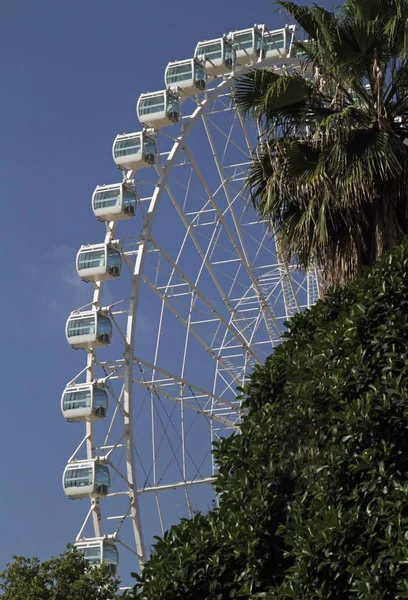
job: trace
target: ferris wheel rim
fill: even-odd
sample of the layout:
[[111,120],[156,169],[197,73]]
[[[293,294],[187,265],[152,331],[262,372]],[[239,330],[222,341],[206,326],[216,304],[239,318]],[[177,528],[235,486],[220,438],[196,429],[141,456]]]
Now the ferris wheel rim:
[[[145,260],[148,253],[148,246],[152,239],[152,232],[158,207],[169,177],[179,153],[185,150],[186,141],[196,124],[205,113],[207,107],[224,92],[232,87],[235,79],[250,71],[262,69],[272,66],[281,69],[286,65],[292,66],[297,59],[272,59],[264,59],[250,65],[239,66],[232,72],[224,76],[219,84],[203,93],[203,98],[199,101],[193,113],[185,118],[186,124],[182,124],[181,132],[174,140],[172,147],[163,165],[158,168],[158,179],[146,213],[144,217],[144,224],[140,236],[140,241],[131,282],[129,309],[126,321],[124,371],[123,409],[128,416],[125,425],[126,469],[130,510],[136,544],[136,553],[115,535],[115,540],[136,555],[142,569],[146,556],[143,534],[143,528],[140,516],[139,495],[146,491],[154,491],[154,487],[138,491],[136,483],[136,468],[134,451],[133,428],[133,373],[135,366],[135,330],[137,319],[141,285]],[[86,520],[92,515],[95,537],[104,539],[99,499],[92,499]],[[94,443],[94,421],[86,421],[86,452],[88,460],[95,460]],[[100,303],[105,282],[101,281],[95,284],[92,305],[92,310],[101,310]],[[95,352],[87,352],[86,383],[94,381]],[[118,224],[118,220],[106,224],[105,245],[113,241]],[[123,183],[131,182],[137,169],[125,171]],[[77,537],[77,541],[82,539],[83,526]],[[186,481],[181,486],[190,483]]]

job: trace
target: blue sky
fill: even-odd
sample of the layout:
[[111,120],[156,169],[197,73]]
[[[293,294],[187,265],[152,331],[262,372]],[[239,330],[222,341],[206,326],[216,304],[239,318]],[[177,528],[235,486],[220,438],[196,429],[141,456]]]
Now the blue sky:
[[139,3],[135,0],[71,0],[67,2],[51,0],[6,0],[2,3],[0,29],[0,73],[2,85],[0,121],[0,177],[3,209],[0,248],[2,275],[1,313],[3,318],[1,351],[2,379],[2,417],[0,424],[2,483],[0,495],[0,569],[15,554],[45,558],[60,552],[75,534],[79,524],[77,515],[63,495],[60,482],[63,467],[74,446],[72,430],[61,417],[59,403],[61,391],[77,363],[65,341],[64,325],[68,312],[84,302],[90,292],[76,277],[73,260],[80,244],[101,239],[101,229],[90,211],[90,196],[96,184],[117,180],[117,172],[111,157],[111,143],[117,132],[139,130],[134,106],[140,93],[163,88],[163,71],[168,61],[185,58],[193,54],[195,42],[258,23],[279,27],[283,21],[268,0],[259,0],[252,5],[243,0],[207,0],[204,4],[181,0]]

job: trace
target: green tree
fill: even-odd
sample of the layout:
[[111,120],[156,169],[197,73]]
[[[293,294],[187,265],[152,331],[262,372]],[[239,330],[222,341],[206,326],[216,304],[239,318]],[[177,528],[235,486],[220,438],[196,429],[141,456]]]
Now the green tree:
[[398,600],[408,598],[408,241],[383,258],[363,276],[345,286],[330,290],[325,298],[304,314],[296,315],[289,324],[286,338],[264,365],[256,368],[243,394],[247,411],[240,433],[218,442],[214,450],[220,471],[215,485],[220,497],[220,508],[205,515],[199,514],[171,528],[158,542],[135,587],[134,596],[142,600],[226,600],[232,598],[275,600]]
[[305,33],[306,41],[295,44],[304,59],[304,69],[279,74],[270,69],[251,72],[237,81],[235,95],[238,107],[258,120],[261,131],[260,142],[254,155],[249,185],[252,201],[261,217],[267,219],[279,235],[283,253],[288,260],[294,260],[304,267],[317,263],[322,269],[326,282],[340,284],[354,277],[363,266],[373,264],[378,258],[401,242],[408,229],[408,188],[407,184],[408,142],[408,0],[347,0],[333,13],[318,6],[306,7],[284,1],[278,2],[297,22]]
[[43,562],[36,558],[14,557],[13,562],[9,563],[4,571],[0,573],[0,599],[5,600],[113,600],[116,596],[119,581],[110,572],[106,566],[95,568],[89,565],[78,551],[69,549],[58,557]]

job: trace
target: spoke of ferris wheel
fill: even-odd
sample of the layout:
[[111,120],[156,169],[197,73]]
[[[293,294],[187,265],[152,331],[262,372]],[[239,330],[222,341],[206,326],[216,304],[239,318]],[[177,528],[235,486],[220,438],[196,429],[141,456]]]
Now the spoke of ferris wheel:
[[[185,482],[186,478],[186,461],[185,438],[184,404],[184,393],[183,395],[184,388],[180,388],[181,393],[179,402],[180,406],[181,434],[181,438],[180,442],[182,457],[182,477]],[[183,356],[180,376],[184,378],[185,368],[186,352],[189,341],[189,337],[191,328],[191,316],[195,301],[195,297],[191,294],[188,314],[187,325],[185,333],[184,351]],[[186,489],[186,498],[189,505],[190,503],[190,498]],[[152,378],[155,379],[156,372],[152,371]],[[155,360],[157,357],[158,347],[157,345]],[[157,485],[156,476],[154,479],[154,484]],[[173,273],[176,268],[174,264],[173,269]],[[161,314],[161,320],[163,315],[163,310]],[[160,324],[160,330],[162,325],[162,320]]]
[[134,361],[139,364],[143,365],[149,369],[156,371],[166,376],[167,380],[146,380],[146,383],[160,386],[160,383],[163,387],[167,382],[171,385],[174,383],[178,385],[187,387],[198,392],[204,396],[220,404],[224,405],[227,409],[232,410],[239,415],[243,412],[237,404],[219,396],[177,375],[167,370],[162,368],[158,364],[153,364],[139,357],[134,357]]
[[[199,169],[197,164],[187,146],[185,146],[185,150],[196,173],[202,184],[205,188],[207,194],[213,202],[214,205],[219,217],[223,220],[223,224],[228,233],[233,245],[236,247],[228,227],[225,226],[224,213],[220,213],[218,206],[214,202],[213,196],[210,191]],[[233,204],[241,193],[238,193],[234,199],[229,198],[229,208],[230,212],[233,212]],[[256,317],[255,326],[252,330],[251,341],[254,337],[259,324],[259,319]],[[225,187],[225,178],[223,173],[220,175],[221,185]],[[272,340],[274,336],[271,334],[268,321],[266,320],[267,329],[270,333]],[[213,155],[215,154],[214,149],[214,145],[210,139],[211,148]],[[225,153],[228,147],[228,138],[223,152]],[[243,261],[241,256],[241,263],[246,266],[245,260],[246,256],[245,255]],[[217,165],[219,172],[223,172],[221,168],[218,161]],[[244,248],[243,240],[241,237],[241,248]],[[207,135],[210,133],[207,127]],[[230,130],[228,137],[232,135]],[[260,250],[260,246],[259,245],[257,255]],[[237,270],[236,277],[239,275]],[[264,300],[268,300],[269,298],[264,298]],[[237,321],[233,324],[237,325]],[[258,314],[264,313],[262,311]],[[267,304],[265,301],[264,306]],[[236,224],[236,218],[235,220],[235,226]],[[253,277],[251,281],[254,281]]]
[[190,487],[201,484],[206,483],[211,483],[217,479],[213,476],[200,479],[189,480],[185,481],[172,483],[168,484],[162,484],[154,486],[147,488],[143,488],[137,491],[138,495],[160,491],[168,490],[186,487]]
[[[152,466],[151,468],[153,472],[153,484],[157,485],[157,479],[156,458],[158,450],[156,439],[155,410],[155,406],[154,393],[151,393],[150,398],[151,429],[152,443]],[[158,327],[158,333],[156,343],[154,358],[154,365],[151,377],[154,380],[156,372],[156,367],[158,359],[159,346],[163,321],[164,309],[164,303],[161,303],[160,312],[160,317]],[[160,516],[162,513],[160,502],[160,498],[156,496],[156,503]],[[140,362],[138,362],[139,369],[142,375],[143,382],[147,382]]]
[[[131,483],[129,480],[112,461],[108,461],[109,466],[113,469],[118,476],[125,482],[129,489],[131,488]],[[108,498],[115,495],[115,493],[111,494],[107,494],[106,498]]]
[[[227,405],[233,407],[237,410],[235,405],[218,395],[192,383],[182,380],[176,375],[162,368],[156,364],[150,363],[138,356],[133,358],[135,362],[143,364],[149,368],[157,370],[164,374],[174,381],[190,387],[197,390],[204,395],[207,395],[217,401],[222,402]],[[97,364],[104,367],[108,370],[118,372],[118,364],[123,363],[123,359],[118,359],[115,363],[99,362]],[[226,381],[227,386],[234,394],[235,390],[231,387],[231,383]],[[114,378],[118,376],[115,374]]]
[[[217,280],[211,267],[207,263],[207,267],[211,276],[213,279],[225,303],[226,302],[226,298],[221,286],[219,285]],[[192,116],[190,123],[186,126],[186,130],[190,130],[194,123],[201,115],[200,111],[198,109]],[[231,84],[224,81],[215,88],[213,92],[221,90]],[[179,209],[179,214],[181,218],[187,229],[191,229],[191,226],[185,218]],[[173,195],[169,189],[168,192],[173,204],[177,211],[178,205]],[[200,252],[199,244],[191,231],[191,236],[199,252]],[[176,152],[180,150],[180,145],[175,148]],[[209,94],[209,98],[205,102],[207,103],[211,98],[211,94]],[[272,342],[275,346],[275,340],[272,336]],[[162,182],[165,184],[168,189],[167,181]],[[280,331],[280,327],[278,325],[277,330]],[[160,169],[158,169],[158,173],[160,174]],[[269,331],[269,324],[268,329]]]
[[[197,407],[187,401],[187,399],[182,396],[176,396],[164,391],[160,385],[156,383],[142,381],[135,378],[134,382],[150,390],[153,390],[159,393],[163,397],[181,405],[200,415],[203,415],[206,419],[210,420],[212,419],[219,422],[224,425],[234,429],[240,429],[236,423],[216,414],[211,413],[208,408],[203,408],[198,405]],[[207,405],[211,403],[211,399],[207,399],[206,404]],[[197,396],[191,396],[196,399],[197,399]],[[236,414],[235,421],[238,418]]]
[[[159,291],[149,279],[145,276],[143,276],[143,280],[150,288],[161,300],[184,326],[187,327],[187,322],[184,318],[169,301],[167,297]],[[212,357],[217,361],[224,365],[226,369],[230,374],[233,381],[236,379],[236,375],[230,370],[224,360],[221,356],[216,354],[212,349],[201,337],[198,333],[191,329],[191,333],[195,338]]]
[[76,541],[78,541],[82,536],[83,532],[90,517],[95,508],[94,503],[91,502],[91,504],[88,511],[86,515],[79,531],[76,537]]
[[163,536],[165,532],[165,528],[163,516],[158,492],[156,490],[154,495],[160,523],[160,527],[162,536]]
[[[108,375],[104,378],[105,384],[108,388],[111,396],[115,401],[116,405],[108,427],[103,446],[100,446],[101,449],[106,448],[116,419],[119,412],[123,418],[124,414],[124,410],[122,404],[123,395],[124,389],[124,385],[122,385],[121,390],[119,396],[117,396],[113,388],[109,383],[109,379],[113,376],[113,372],[111,375]],[[114,447],[118,447],[118,443],[116,443]],[[105,375],[106,373],[106,369],[104,369]]]
[[[237,423],[240,418],[237,406],[235,411],[230,408],[226,408],[224,403],[220,406],[214,407],[210,409],[207,407],[213,403],[212,399],[206,399],[204,406],[200,406],[199,401],[201,397],[194,394],[190,397],[183,397],[183,395],[176,395],[163,390],[161,386],[155,383],[143,381],[135,379],[134,382],[157,394],[178,404],[183,403],[185,407],[196,413],[198,415],[203,415],[208,421],[213,420],[233,429],[238,429]],[[198,406],[195,406],[188,401],[194,398]]]
[[[236,327],[244,332],[248,331],[250,338],[249,345],[252,349],[255,345],[253,342],[256,334],[258,330],[258,326],[262,318],[262,313],[259,309],[258,295],[250,296],[256,300],[256,314],[255,319],[249,315],[245,315],[250,309],[244,307],[248,307],[248,295],[252,292],[251,288],[246,288],[245,293],[240,297],[232,299],[235,305],[235,313],[230,318],[230,322]],[[228,295],[231,297],[233,291],[237,284],[238,277],[242,269],[242,264],[240,264],[233,278],[230,278],[231,284]],[[226,347],[226,331],[224,331],[224,337],[221,343],[220,348]],[[269,337],[268,344],[271,344],[271,333],[268,331]],[[236,348],[236,346],[232,346],[228,344],[228,348]],[[257,347],[261,344],[258,340]],[[266,300],[269,300],[268,296],[266,296]]]
[[[176,199],[169,186],[166,183],[166,190],[169,195],[173,205],[185,227],[187,232],[194,244],[200,257],[213,281],[225,305],[230,313],[234,313],[234,310],[220,283],[208,258],[208,255],[211,249],[211,241],[205,252],[198,241],[193,229],[192,224],[187,220],[185,215],[178,204]],[[213,236],[216,234],[214,229]]]
[[[269,312],[270,317],[274,323],[278,331],[280,331],[280,327],[271,311],[268,309],[267,304],[260,289],[258,287],[248,256],[245,244],[242,236],[242,232],[236,216],[233,204],[229,190],[226,184],[226,178],[224,174],[224,170],[215,147],[214,141],[207,122],[207,118],[203,113],[202,119],[217,170],[228,204],[240,246],[237,246],[235,240],[229,227],[223,219],[215,202],[213,207],[218,210],[218,214],[223,223],[228,235],[236,250],[258,295],[261,305],[265,306],[265,310]],[[199,177],[204,181],[203,177],[200,173]],[[197,164],[195,163],[197,169]]]
[[[205,115],[203,113],[202,118],[204,126],[221,183],[230,209],[230,213],[233,220],[239,242],[238,246],[232,233],[211,193],[205,180],[190,150],[186,146],[185,150],[201,183],[208,194],[209,199],[211,200],[218,217],[224,228],[234,248],[237,253],[250,280],[259,297],[260,309],[263,314],[267,313],[279,333],[281,330],[275,316],[268,306],[254,276],[248,257],[242,236],[231,201],[229,191],[225,182],[225,178],[223,172],[213,140],[207,124]],[[265,314],[264,318],[266,329],[270,334],[272,340],[274,336],[271,333],[268,319]]]
[[[282,283],[282,279],[283,275],[281,273],[278,278],[274,274],[274,276],[270,278],[266,275],[264,276],[259,276],[258,279],[260,285],[264,291],[265,296],[268,303],[274,296],[276,291]],[[255,323],[253,326],[250,344],[253,344],[255,335],[257,332],[261,318],[261,313],[258,312],[257,316],[255,318]],[[248,302],[250,299],[246,294],[238,304],[244,306],[248,306]],[[257,344],[259,346],[266,343],[258,341]],[[241,308],[241,313],[248,309]],[[281,319],[286,317],[280,317]],[[216,348],[214,350],[218,351]]]
[[[113,428],[117,415],[119,411],[119,405],[117,404],[116,406],[109,425],[105,438],[103,445],[105,446],[108,444]],[[122,407],[120,408],[121,412],[121,413],[123,417],[123,409]]]
[[121,404],[122,399],[124,390],[124,386],[123,384],[118,398],[113,390],[112,386],[109,386],[109,391],[111,395],[115,400],[116,404],[107,432],[104,443],[104,445],[107,445],[112,431],[115,420],[119,411],[120,411],[122,417],[124,414],[124,410]]
[[127,343],[125,334],[122,331],[120,326],[115,318],[114,313],[113,313],[109,311],[109,315],[114,324],[116,329],[121,337],[124,344],[126,346]]
[[[180,465],[176,455],[176,453],[180,447],[180,443],[176,451],[175,451],[168,435],[161,416],[155,403],[153,403],[153,407],[162,426],[163,430],[162,440],[166,437],[173,454],[174,459],[180,471],[181,476],[185,479],[183,475],[183,469]],[[171,424],[180,441],[182,444],[182,439],[178,431],[174,425],[171,418],[172,414],[170,416],[164,406],[160,397],[154,389],[152,391],[156,396],[164,411],[167,417],[167,424]],[[193,458],[186,448],[186,451],[192,463],[196,469],[198,474],[200,474],[199,468],[196,464]],[[155,446],[153,446],[153,468],[155,471],[156,451]],[[139,368],[143,378],[144,379],[143,371],[139,363],[138,364]],[[169,465],[170,465],[173,459],[170,459]],[[162,478],[167,470],[166,469],[162,476]]]
[[140,560],[140,559],[144,560],[144,557],[140,554],[134,549],[132,548],[127,544],[120,538],[117,539],[118,543],[128,550],[131,553],[135,556]]
[[78,372],[67,384],[67,386],[74,385],[77,379],[78,379],[83,375],[85,374],[87,370],[87,366],[86,366]]
[[84,530],[91,516],[94,524],[96,519],[101,527],[101,520],[102,522],[100,511],[100,503],[98,499],[91,500],[91,504],[80,529],[76,537],[76,541],[82,538]]
[[[183,391],[184,387],[181,387],[181,395],[177,393],[177,399],[173,398],[180,403],[181,433],[181,442],[177,451],[178,451],[181,445],[182,457],[182,474],[183,480],[186,480],[186,456],[185,437],[184,414],[184,396]],[[156,463],[156,455],[160,448],[162,440],[156,450],[156,437],[154,423],[154,417],[155,413],[154,409],[153,394],[151,400],[152,427],[153,469],[153,473],[154,485],[157,486]],[[195,301],[193,295],[190,299],[190,308],[189,312],[188,325],[186,329],[185,342],[185,348],[182,366],[181,377],[184,378],[184,372],[186,352],[190,332],[192,308]],[[154,363],[157,364],[160,337],[163,319],[164,304],[162,302],[159,324],[158,335],[155,352]],[[155,493],[156,503],[158,508],[160,521],[163,526],[159,496]],[[189,507],[191,503],[189,497],[188,490],[185,488],[186,499]],[[152,380],[155,381],[156,369],[152,368]],[[170,394],[161,394],[170,399]],[[157,385],[153,389],[157,396]],[[197,410],[192,405],[191,408],[197,412]],[[200,414],[206,413],[199,409]],[[190,429],[195,420],[195,418],[189,428]],[[186,408],[190,407],[186,402]],[[173,271],[176,269],[174,264]],[[145,378],[143,377],[145,383]],[[199,404],[196,399],[197,404]]]
[[[196,472],[193,478],[195,480],[198,474],[202,480],[200,469],[210,452],[209,450],[205,455],[199,466],[198,467],[191,455],[184,445],[184,452],[186,452],[196,470]],[[155,445],[153,447],[153,461],[151,470],[155,472],[156,466],[156,459],[165,435],[170,443],[165,429],[157,449]],[[177,430],[175,430],[179,438],[179,443],[176,449],[171,445],[172,451],[177,464],[180,468],[176,456],[180,449],[183,449],[183,438],[178,434]],[[162,471],[161,476],[159,481],[154,480],[154,487],[161,483],[173,461],[171,457],[166,468]],[[190,432],[198,416],[197,413],[191,422],[186,432],[186,436]],[[185,481],[186,477],[181,470],[182,480]],[[153,390],[154,393],[160,402],[160,398],[157,393]],[[186,498],[189,503],[188,491],[186,491]],[[174,409],[173,410],[168,422],[171,423],[171,419]],[[159,419],[163,426],[162,421],[158,412]],[[164,412],[168,415],[167,411]],[[184,424],[182,420],[182,425]]]
[[[240,258],[235,258],[223,261],[212,261],[210,264],[209,257],[209,253],[211,255],[214,249],[217,245],[221,246],[218,241],[219,234],[221,233],[221,228],[218,229],[218,233],[215,227],[211,238],[200,269],[196,279],[196,286],[205,265],[209,269],[208,265],[218,265],[230,263],[234,261],[242,262]],[[247,322],[246,319],[237,318],[240,313],[231,307],[231,311],[232,317],[230,321],[234,326],[238,330],[245,334],[246,326],[242,327],[240,321]],[[237,280],[239,273],[240,266],[237,270],[234,278],[226,277],[232,281],[229,291],[226,294],[222,288],[221,294],[224,300],[230,297],[235,284],[241,285],[246,289],[244,285],[239,283]],[[190,232],[191,235],[191,226],[193,222],[190,226],[190,230],[186,232],[185,240]],[[212,270],[211,274],[214,280],[215,270]],[[194,236],[194,243],[199,244]],[[200,212],[191,214],[199,215]],[[222,189],[221,185],[218,189]],[[230,301],[228,306],[231,306]]]
[[[232,316],[231,319],[236,327],[242,321],[246,324],[243,329],[245,330],[249,327],[250,339],[249,344],[251,348],[255,344],[254,339],[258,331],[259,326],[262,319],[262,312],[258,310],[258,300],[257,296],[251,296],[251,298],[256,298],[256,312],[255,317],[251,317],[245,316],[246,311],[251,310],[243,307],[248,306],[249,297],[247,295],[251,293],[251,289],[248,289],[244,295],[240,298],[235,299],[236,303],[236,313],[237,317]],[[215,352],[224,348],[226,344],[226,332],[224,332],[224,337],[219,348],[214,348]],[[269,301],[275,290],[273,287],[268,294],[264,293],[266,301]],[[230,290],[230,295],[235,285],[235,282],[239,273],[238,269],[234,279],[232,282]],[[263,342],[257,341],[256,343],[258,347],[264,344],[270,344],[270,339]],[[231,349],[237,348],[237,346],[231,346],[229,343],[228,348]],[[260,286],[263,285],[258,276],[258,281],[260,281]],[[279,283],[278,281],[275,287],[277,287]]]
[[[184,396],[182,392],[181,397],[180,407],[181,427],[181,437],[182,435],[181,444],[182,455],[183,475],[183,480],[185,481],[187,476],[186,473],[186,459],[185,442],[186,436],[185,432],[184,409]],[[191,295],[190,302],[190,307],[188,319],[188,327],[186,331],[184,348],[182,366],[181,373],[181,377],[184,377],[185,373],[185,369],[188,345],[189,341],[189,336],[191,325],[191,317],[196,298]],[[188,489],[184,487],[187,503],[190,508],[191,502]],[[184,389],[181,390],[183,393]]]
[[[183,280],[189,285],[191,290],[196,294],[209,309],[212,314],[216,316],[216,317],[239,343],[245,350],[247,352],[253,356],[258,363],[260,361],[255,352],[250,347],[246,338],[239,332],[235,331],[225,319],[221,316],[217,310],[196,285],[170,257],[152,237],[151,242],[159,251],[168,263],[172,265],[173,269],[177,271]],[[167,292],[167,286],[164,291]]]
[[221,137],[225,137],[225,141],[224,150],[220,159],[220,164],[224,165],[223,171],[225,168],[225,158],[230,146],[231,145],[235,146],[243,156],[247,159],[248,155],[244,151],[241,145],[236,144],[232,137],[233,132],[236,127],[236,123],[237,117],[236,111],[233,112],[233,117],[232,121],[228,135],[224,132],[219,127],[214,121],[212,126],[221,133]]
[[[253,261],[255,264],[260,253],[264,248],[266,239],[268,235],[266,227],[264,233],[260,241],[250,236],[258,245],[258,247],[253,259]],[[262,317],[260,311],[256,317],[256,322],[252,330],[250,341],[250,345],[252,345]],[[266,300],[269,301],[269,297],[272,295],[274,290],[271,290],[270,294],[266,296]],[[262,286],[261,276],[256,277],[260,283],[260,286]],[[271,251],[272,257],[273,255]]]
[[[235,146],[243,155],[247,160],[248,156],[243,150],[242,146],[238,145],[235,141],[231,139],[232,133],[236,126],[236,111],[235,111],[232,124],[231,123],[230,131],[228,134],[211,119],[209,117],[210,113],[208,110],[207,115],[207,121],[211,124],[212,128],[218,132],[221,136],[225,138],[224,150],[221,157],[219,157],[220,162],[223,166],[221,169],[232,168],[232,165],[225,165],[224,160],[230,145]],[[250,163],[247,163],[247,166],[250,166]]]
[[128,517],[129,519],[131,508],[131,503],[129,503],[128,509],[126,513],[123,515],[114,516],[110,517],[105,517],[104,520],[108,521],[119,520],[119,523],[113,535],[115,539],[117,539],[119,535],[121,529],[125,522]]
[[86,442],[88,438],[87,433],[82,440],[78,445],[73,453],[70,457],[68,461],[69,462],[71,462],[76,459],[75,458],[79,451]]
[[125,447],[123,443],[121,443],[124,438],[124,434],[122,434],[117,443],[114,444],[109,446],[105,445],[99,447],[100,450],[108,450],[105,454],[105,459],[108,460],[113,452],[119,448],[121,448]]

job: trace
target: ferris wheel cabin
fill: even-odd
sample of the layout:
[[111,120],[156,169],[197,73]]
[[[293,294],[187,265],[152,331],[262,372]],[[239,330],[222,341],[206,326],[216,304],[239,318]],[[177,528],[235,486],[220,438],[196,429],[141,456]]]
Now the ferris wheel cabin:
[[107,315],[100,311],[83,311],[85,312],[72,313],[69,317],[66,324],[66,337],[69,344],[74,348],[90,349],[102,346],[106,346],[110,343],[112,336],[112,324],[111,320]]
[[119,561],[119,554],[116,545],[110,540],[98,538],[88,538],[88,539],[75,543],[75,548],[84,555],[85,560],[92,566],[96,567],[105,564],[113,574],[116,574]]
[[134,188],[131,184],[119,183],[118,184],[104,185],[97,186],[92,197],[92,207],[94,214],[99,220],[106,221],[114,221],[126,219],[133,217],[136,213],[137,197]]
[[147,127],[158,128],[173,125],[179,121],[181,116],[179,101],[178,96],[170,90],[167,89],[157,92],[142,94],[137,103],[137,115],[140,122]]
[[102,497],[108,495],[110,484],[110,475],[108,467],[100,461],[96,460],[87,460],[69,463],[66,467],[63,474],[63,488],[66,495],[70,498]]
[[199,42],[196,47],[194,57],[204,62],[207,74],[213,76],[219,76],[231,72],[235,63],[235,54],[232,43],[225,37],[207,41]]
[[63,417],[70,421],[74,421],[79,422],[83,421],[100,419],[106,416],[108,409],[108,395],[105,389],[100,385],[92,382],[88,384],[69,385],[64,389],[61,400],[61,408]]
[[295,28],[291,26],[282,29],[265,32],[263,43],[263,53],[266,58],[280,57],[284,58],[289,56],[294,36]]
[[206,71],[203,63],[196,58],[193,58],[188,60],[172,62],[167,65],[165,73],[165,85],[169,87],[179,87],[185,95],[193,95],[201,93],[206,88]]
[[149,135],[146,131],[134,133],[117,135],[114,141],[112,151],[115,164],[122,169],[136,170],[153,165],[156,161],[157,149],[154,136]]
[[256,62],[261,55],[263,44],[263,39],[265,28],[264,24],[260,26],[255,26],[249,29],[241,30],[232,32],[228,35],[234,47],[237,62],[242,65],[253,64],[251,63]]
[[82,245],[77,255],[76,264],[77,272],[81,279],[88,282],[102,281],[116,278],[120,276],[122,267],[122,259],[120,250],[112,244],[103,243],[95,245]]

